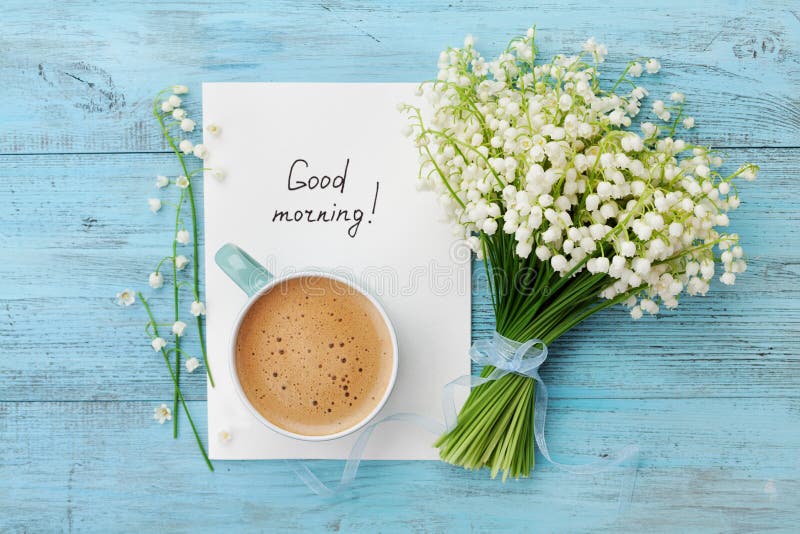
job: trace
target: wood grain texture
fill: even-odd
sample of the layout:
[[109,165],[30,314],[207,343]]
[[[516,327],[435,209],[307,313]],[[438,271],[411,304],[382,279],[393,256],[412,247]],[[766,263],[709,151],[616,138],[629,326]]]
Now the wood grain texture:
[[620,72],[628,58],[653,55],[663,59],[664,73],[641,82],[662,99],[675,89],[688,92],[688,111],[699,114],[696,135],[716,146],[800,146],[800,101],[796,90],[800,79],[800,8],[779,0],[764,2],[700,2],[681,0],[666,5],[630,0],[613,3],[554,2],[533,6],[524,1],[432,2],[425,0],[404,0],[389,3],[328,1],[218,2],[195,4],[158,1],[99,5],[85,1],[56,6],[13,0],[4,2],[4,26],[0,41],[3,59],[0,71],[6,104],[0,108],[0,153],[163,151],[163,143],[147,117],[153,90],[173,83],[208,81],[419,81],[435,75],[435,60],[442,47],[460,44],[468,31],[474,33],[486,54],[496,54],[513,35],[536,23],[543,57],[578,49],[591,34],[609,45],[608,73]]
[[[155,174],[176,170],[168,155],[96,155],[4,156],[0,158],[0,204],[10,207],[0,218],[4,236],[3,248],[14,260],[0,264],[3,291],[0,297],[0,345],[12,358],[0,360],[0,400],[152,400],[172,386],[158,358],[150,352],[143,330],[144,317],[142,309],[119,309],[112,297],[125,284],[153,295],[155,310],[169,310],[169,293],[147,289],[146,276],[165,252],[171,239],[168,209],[155,215],[147,210],[146,197],[160,194],[153,186]],[[706,298],[686,299],[677,312],[667,312],[658,318],[631,322],[622,309],[610,310],[568,334],[553,347],[553,356],[543,371],[554,395],[573,398],[722,397],[779,397],[796,395],[800,387],[800,359],[795,342],[800,335],[800,235],[786,230],[800,226],[800,191],[795,186],[800,150],[790,149],[728,149],[729,169],[746,160],[763,164],[761,181],[742,186],[743,205],[733,216],[735,230],[740,230],[750,259],[749,270],[732,289],[718,284]],[[476,337],[491,333],[493,316],[481,264],[476,264],[473,293],[473,330]],[[30,339],[40,324],[54,324],[79,309],[81,314],[55,337]],[[191,399],[205,399],[205,388],[200,375],[187,377],[186,392]],[[692,332],[694,343],[675,343],[688,329]],[[70,179],[73,169],[80,169],[80,178]],[[648,337],[646,348],[642,348],[642,336]],[[773,191],[786,192],[775,199]]]
[[[800,7],[787,2],[675,1],[666,6],[629,0],[614,3],[432,2],[405,0],[390,3],[326,1],[315,3],[245,1],[189,4],[176,2],[8,2],[4,3],[0,38],[0,506],[0,532],[113,531],[481,531],[710,531],[714,532],[795,531],[800,520],[800,224]],[[149,117],[150,96],[162,86],[179,81],[198,92],[201,81],[415,81],[433,76],[438,50],[472,32],[490,55],[530,23],[537,23],[543,56],[576,48],[591,34],[610,46],[609,69],[618,71],[626,58],[639,54],[662,58],[663,74],[642,79],[655,99],[683,89],[699,125],[689,138],[726,148],[730,167],[747,160],[763,166],[759,181],[742,187],[743,205],[733,218],[749,257],[749,271],[731,288],[715,285],[709,297],[684,300],[677,312],[634,323],[620,310],[607,311],[560,339],[542,373],[554,398],[548,420],[548,439],[558,460],[581,463],[635,441],[643,450],[631,508],[617,515],[620,474],[576,478],[539,461],[534,479],[504,484],[436,462],[376,462],[366,465],[352,492],[330,501],[311,496],[281,462],[216,462],[217,473],[208,474],[185,427],[178,441],[152,420],[152,407],[171,398],[170,379],[144,339],[142,309],[118,309],[112,295],[126,286],[146,289],[146,274],[169,247],[168,215],[147,212],[155,175],[178,173]],[[491,333],[493,319],[480,265],[476,263],[473,291],[473,337]],[[184,387],[201,431],[205,431],[205,387],[201,374],[184,375]],[[331,481],[339,474],[340,462],[314,462],[314,468]],[[149,291],[157,311],[168,307],[166,294]],[[199,114],[199,94],[189,95],[189,111]]]
[[[797,399],[774,401],[766,418],[760,401],[726,399],[711,407],[702,399],[676,400],[630,400],[624,409],[595,401],[554,401],[549,432],[551,444],[563,461],[580,462],[629,440],[651,436],[643,446],[643,462],[636,481],[634,501],[624,515],[618,516],[619,473],[586,477],[570,476],[542,463],[531,480],[505,482],[436,462],[370,462],[365,465],[351,493],[327,501],[310,494],[283,462],[217,462],[217,473],[208,473],[189,439],[172,442],[168,426],[159,426],[151,420],[151,402],[0,403],[0,432],[13,437],[0,452],[5,495],[0,508],[4,530],[49,531],[60,525],[64,530],[119,531],[121,518],[139,531],[185,532],[310,530],[315,531],[519,531],[528,529],[545,532],[590,529],[600,531],[757,531],[794,523],[800,500],[798,441],[789,429],[800,424]],[[340,474],[341,462],[310,462],[323,479],[333,480]],[[204,402],[192,402],[192,407],[203,427]]]

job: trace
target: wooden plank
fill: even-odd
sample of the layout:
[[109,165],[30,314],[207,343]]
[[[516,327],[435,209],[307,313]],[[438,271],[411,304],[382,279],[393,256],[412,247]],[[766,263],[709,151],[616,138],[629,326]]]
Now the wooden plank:
[[[567,335],[551,347],[552,357],[541,373],[556,397],[582,398],[749,397],[797,397],[800,390],[800,356],[796,348],[800,325],[797,314],[798,291],[767,295],[751,292],[746,295],[721,292],[716,296],[685,303],[685,308],[662,318],[632,323],[623,310],[607,311]],[[145,319],[141,309],[117,310],[111,298],[16,299],[0,303],[0,351],[9,356],[0,360],[0,400],[77,400],[154,399],[171,390],[171,382],[161,359],[151,351],[143,331]],[[491,312],[485,294],[474,310],[475,338],[491,334]],[[205,399],[205,385],[201,374],[182,376],[187,398]],[[168,300],[160,299],[154,304],[163,311],[170,309]],[[187,346],[197,355],[196,341],[191,336]]]
[[[489,478],[487,472],[469,472],[436,462],[368,462],[350,492],[328,501],[312,495],[282,462],[216,462],[216,473],[208,473],[185,430],[178,441],[171,441],[169,425],[159,426],[152,418],[153,402],[0,403],[0,531],[116,531],[134,526],[137,531],[201,532],[226,530],[383,531],[495,531],[529,529],[546,532],[597,529],[605,531],[643,531],[651,525],[670,531],[758,531],[795,524],[800,518],[800,483],[797,476],[800,437],[794,430],[800,422],[800,405],[797,400],[681,399],[674,400],[554,401],[548,433],[553,452],[564,462],[585,462],[622,444],[637,441],[643,453],[632,502],[625,514],[616,516],[621,472],[585,477],[569,475],[540,462],[532,479],[504,483]],[[312,467],[327,480],[335,480],[343,462],[313,462]],[[199,426],[205,427],[204,402],[192,402]]]
[[[0,155],[0,192],[0,482],[0,531],[218,531],[222,530],[381,531],[795,531],[800,517],[800,349],[800,248],[797,176],[800,148],[800,9],[779,0],[754,3],[679,0],[668,7],[628,0],[613,4],[549,3],[532,7],[521,0],[432,3],[420,0],[402,0],[384,5],[340,0],[300,5],[290,1],[189,4],[172,2],[8,2],[4,2],[0,55]],[[678,312],[638,323],[627,322],[621,309],[602,314],[558,342],[543,373],[554,397],[547,436],[559,460],[575,463],[635,440],[644,450],[632,506],[623,516],[616,515],[619,473],[587,478],[570,476],[541,463],[533,480],[505,484],[434,462],[386,462],[367,465],[353,492],[329,501],[312,496],[280,462],[217,462],[217,474],[207,473],[184,424],[180,441],[151,419],[154,403],[172,399],[163,365],[142,341],[142,310],[116,308],[111,296],[123,286],[145,287],[148,265],[165,252],[169,238],[164,216],[145,211],[154,174],[176,171],[147,113],[151,94],[165,83],[188,83],[194,89],[187,108],[197,116],[200,81],[416,81],[433,75],[438,51],[473,31],[482,50],[493,54],[530,22],[538,24],[543,55],[575,49],[591,34],[610,45],[609,69],[620,70],[623,58],[638,54],[661,57],[665,72],[642,80],[656,99],[682,89],[699,124],[688,139],[727,147],[781,147],[785,149],[730,150],[731,161],[753,160],[764,167],[759,183],[743,187],[745,203],[734,219],[750,257],[750,269],[734,288],[715,287],[709,298],[687,300]],[[476,337],[490,333],[493,318],[484,286],[474,288],[473,329]],[[184,375],[186,392],[201,429],[206,432],[203,375]],[[340,473],[340,462],[314,464],[328,481]],[[168,305],[163,294],[153,303],[162,310]]]
[[[155,173],[175,171],[169,156],[111,155],[0,156],[0,226],[3,230],[0,255],[11,260],[0,262],[0,352],[10,357],[0,359],[0,400],[129,400],[158,398],[172,387],[162,363],[150,350],[143,332],[145,320],[142,308],[120,309],[113,302],[113,294],[125,287],[141,288],[154,297],[154,309],[164,311],[171,307],[167,290],[153,291],[146,286],[147,273],[167,250],[171,239],[169,209],[155,216],[146,209],[146,197],[159,194],[153,186]],[[750,397],[797,397],[800,386],[800,299],[800,234],[785,231],[800,224],[800,189],[796,188],[800,150],[729,150],[730,162],[752,160],[764,164],[760,181],[742,186],[743,205],[733,218],[751,258],[749,270],[732,289],[718,284],[706,298],[685,299],[678,311],[636,322],[629,321],[623,309],[609,310],[566,336],[553,347],[553,356],[542,372],[557,397],[581,398]],[[472,327],[476,338],[492,333],[493,316],[480,265],[476,265]],[[206,398],[201,374],[184,375],[187,396],[196,400]],[[198,350],[190,337],[188,347]]]
[[[704,2],[681,0],[671,3],[667,20],[663,5],[627,0],[610,7],[603,3],[547,3],[533,7],[521,0],[499,4],[489,1],[462,3],[409,0],[382,5],[344,1],[315,3],[246,1],[193,4],[148,0],[134,3],[107,3],[99,10],[94,2],[73,2],[53,8],[49,3],[34,5],[24,0],[5,1],[0,68],[4,97],[0,103],[0,153],[161,151],[164,145],[148,118],[152,94],[168,83],[187,83],[197,92],[201,81],[417,81],[434,77],[437,53],[446,46],[459,45],[468,31],[478,36],[481,49],[491,56],[499,52],[510,37],[532,24],[538,25],[542,57],[579,50],[582,42],[593,35],[609,46],[608,72],[620,72],[626,59],[642,55],[662,58],[664,73],[641,80],[655,98],[664,98],[675,89],[689,94],[687,109],[697,116],[698,128],[688,137],[718,146],[800,146],[800,106],[796,91],[800,78],[800,11],[779,0],[736,4],[735,10],[724,0]],[[200,109],[194,95],[189,111]]]

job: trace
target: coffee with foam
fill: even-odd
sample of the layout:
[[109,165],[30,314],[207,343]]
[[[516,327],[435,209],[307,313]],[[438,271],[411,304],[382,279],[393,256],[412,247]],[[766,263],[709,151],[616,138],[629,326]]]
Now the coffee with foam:
[[303,276],[282,281],[258,298],[250,307],[241,321],[235,344],[235,364],[239,382],[248,400],[262,416],[276,426],[293,433],[308,436],[322,436],[335,434],[353,427],[370,415],[381,402],[390,384],[394,367],[394,346],[391,333],[382,314],[369,298],[342,282],[322,276]]

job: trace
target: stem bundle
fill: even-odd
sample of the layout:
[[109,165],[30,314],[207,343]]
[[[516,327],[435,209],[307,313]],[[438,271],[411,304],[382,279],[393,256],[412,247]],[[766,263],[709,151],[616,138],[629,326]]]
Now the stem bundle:
[[[594,313],[627,298],[627,293],[609,301],[601,299],[599,293],[609,284],[608,275],[584,272],[563,278],[555,277],[549,263],[538,261],[534,255],[524,260],[513,254],[513,236],[501,232],[492,236],[481,235],[498,333],[514,341],[524,342],[536,337],[549,345],[562,334]],[[492,477],[502,472],[502,479],[528,477],[535,464],[533,439],[535,402],[535,381],[530,377],[514,374],[508,374],[498,379],[474,388],[459,413],[456,426],[439,438],[436,444],[444,461],[470,469],[490,468]],[[485,377],[494,372],[494,367],[486,366],[480,376]]]

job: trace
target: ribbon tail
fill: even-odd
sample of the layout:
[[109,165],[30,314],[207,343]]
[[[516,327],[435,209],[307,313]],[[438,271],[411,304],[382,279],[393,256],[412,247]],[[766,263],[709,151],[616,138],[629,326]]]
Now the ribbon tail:
[[395,413],[367,426],[358,438],[351,451],[343,471],[339,486],[343,487],[347,485],[355,479],[365,449],[374,431],[380,426],[388,422],[403,421],[412,423],[428,431],[433,434],[437,434],[441,433],[443,429],[441,423],[427,417],[411,413]]
[[380,426],[387,422],[400,421],[410,422],[434,434],[440,434],[444,429],[440,423],[427,417],[410,413],[398,413],[386,417],[366,427],[353,445],[342,473],[339,483],[333,488],[327,485],[314,474],[306,464],[299,460],[286,460],[287,464],[312,492],[323,497],[331,497],[346,487],[355,479],[367,445],[374,431]]
[[290,467],[301,481],[314,493],[323,497],[329,497],[333,496],[335,492],[319,479],[308,467],[308,466],[299,460],[285,460],[286,464]]
[[[424,416],[410,413],[393,414],[367,426],[353,445],[338,484],[333,489],[321,481],[301,460],[286,460],[289,466],[313,493],[325,497],[332,496],[349,485],[356,477],[366,447],[375,429],[386,422],[399,421],[409,422],[423,428],[436,435],[453,429],[457,425],[458,413],[455,401],[455,391],[456,387],[474,388],[500,378],[511,372],[535,379],[534,438],[537,446],[546,460],[558,469],[578,475],[592,475],[606,472],[618,466],[628,464],[627,471],[621,483],[619,498],[619,511],[623,510],[632,500],[639,462],[639,448],[635,445],[629,445],[597,461],[580,465],[561,464],[552,459],[545,438],[545,429],[548,400],[547,387],[538,373],[538,367],[547,359],[547,347],[541,340],[533,339],[525,343],[518,343],[505,338],[496,333],[492,341],[476,342],[470,350],[472,361],[481,365],[492,365],[496,369],[486,377],[463,375],[444,386],[442,393],[442,410],[445,421],[444,429],[441,423]],[[542,345],[538,355],[526,357],[536,344]]]
[[545,428],[548,399],[547,387],[536,371],[530,375],[536,381],[535,390],[534,425],[534,437],[539,450],[546,460],[559,469],[578,475],[591,475],[603,473],[624,464],[628,464],[625,475],[621,483],[619,498],[619,510],[622,511],[631,502],[638,470],[639,456],[640,451],[638,445],[628,445],[597,461],[585,464],[577,465],[562,464],[553,460],[548,449],[545,437]]
[[455,401],[455,389],[460,386],[471,389],[494,380],[509,373],[500,369],[496,369],[489,377],[482,377],[470,375],[463,375],[445,385],[442,392],[442,410],[445,421],[445,431],[450,431],[456,426],[458,412]]

